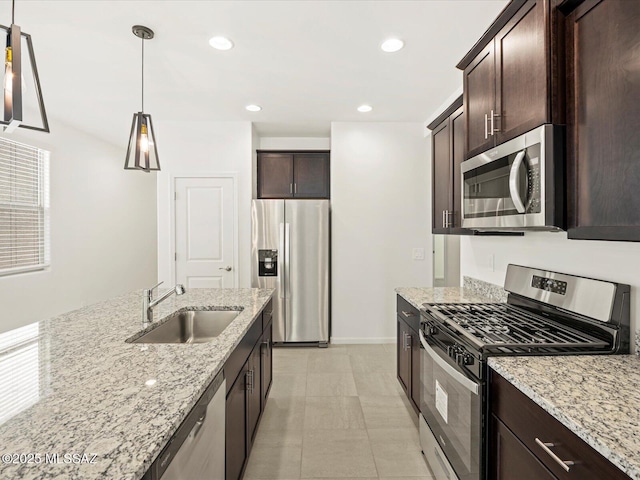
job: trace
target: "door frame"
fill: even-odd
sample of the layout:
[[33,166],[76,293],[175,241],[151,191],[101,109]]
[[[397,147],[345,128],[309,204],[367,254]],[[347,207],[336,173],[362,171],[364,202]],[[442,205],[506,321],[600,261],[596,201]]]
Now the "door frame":
[[176,253],[176,179],[194,178],[203,179],[201,178],[231,179],[233,183],[233,202],[234,214],[233,243],[234,247],[233,264],[234,262],[233,274],[234,288],[238,288],[239,282],[239,274],[238,263],[239,259],[238,244],[239,233],[238,190],[238,172],[205,173],[173,173],[169,175],[170,205],[170,251],[174,252],[174,259],[170,261],[171,265],[171,279],[177,284]]

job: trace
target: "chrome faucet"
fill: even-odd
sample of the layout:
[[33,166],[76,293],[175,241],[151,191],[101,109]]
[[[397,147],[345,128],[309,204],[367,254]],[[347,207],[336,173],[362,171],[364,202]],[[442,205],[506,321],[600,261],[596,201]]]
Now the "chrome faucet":
[[153,297],[153,290],[162,284],[164,282],[161,282],[156,285],[143,291],[143,323],[149,322],[153,322],[153,308],[173,294],[180,295],[184,294],[186,291],[185,287],[181,284],[177,284],[174,288],[154,300]]

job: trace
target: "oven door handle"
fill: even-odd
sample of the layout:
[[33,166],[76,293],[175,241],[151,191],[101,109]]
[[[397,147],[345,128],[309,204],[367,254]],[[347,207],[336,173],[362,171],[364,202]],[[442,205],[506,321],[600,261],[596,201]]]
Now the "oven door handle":
[[512,200],[518,213],[525,213],[526,209],[522,199],[520,195],[518,183],[518,174],[521,166],[525,158],[526,151],[522,149],[516,156],[510,170],[509,179],[509,192]]
[[479,392],[479,385],[462,374],[440,357],[437,353],[428,343],[425,338],[422,329],[419,333],[421,343],[425,351],[437,365],[445,371],[448,375],[477,396]]

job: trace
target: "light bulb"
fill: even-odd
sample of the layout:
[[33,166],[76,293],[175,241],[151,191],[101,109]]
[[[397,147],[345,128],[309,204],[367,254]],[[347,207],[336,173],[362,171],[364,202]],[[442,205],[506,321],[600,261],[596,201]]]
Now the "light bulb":
[[6,47],[5,62],[4,91],[6,92],[12,93],[13,80],[12,57],[12,49],[9,45],[8,47]]
[[142,150],[145,154],[149,152],[149,147],[150,141],[149,143],[147,127],[144,123],[141,126],[140,146],[141,152]]

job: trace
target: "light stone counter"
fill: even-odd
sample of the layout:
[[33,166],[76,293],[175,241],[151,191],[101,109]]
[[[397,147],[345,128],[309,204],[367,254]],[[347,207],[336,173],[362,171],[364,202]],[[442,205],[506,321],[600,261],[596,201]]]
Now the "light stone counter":
[[[27,327],[23,331],[34,330],[37,338],[4,354],[5,371],[0,371],[0,405],[7,407],[0,415],[0,479],[136,479],[141,478],[214,377],[271,297],[272,289],[192,289],[182,296],[173,296],[156,307],[155,319],[161,319],[182,307],[242,307],[242,312],[213,342],[200,344],[131,344],[124,341],[142,331],[141,292],[134,292]],[[40,463],[34,455],[31,463],[8,464],[6,454],[40,454]],[[59,464],[45,463],[45,454],[60,454]],[[80,463],[64,463],[64,454],[77,454]],[[0,335],[0,346],[11,333]],[[8,407],[17,411],[7,419]]]
[[640,357],[633,355],[593,356],[513,357],[491,357],[488,365],[505,378],[559,421],[633,479],[640,479]]
[[476,290],[472,288],[450,287],[400,287],[395,289],[395,292],[406,300],[417,309],[423,308],[423,303],[485,303],[499,301],[495,297],[480,293]]

